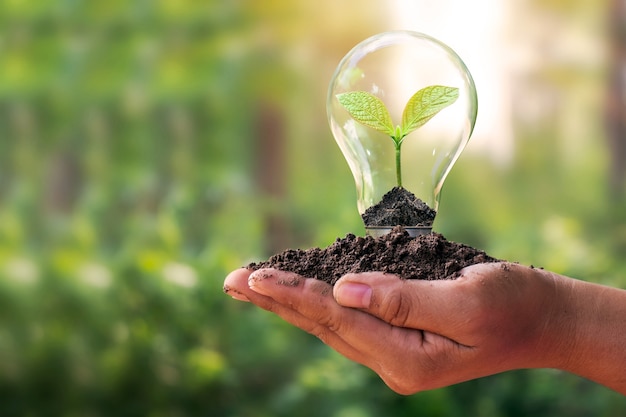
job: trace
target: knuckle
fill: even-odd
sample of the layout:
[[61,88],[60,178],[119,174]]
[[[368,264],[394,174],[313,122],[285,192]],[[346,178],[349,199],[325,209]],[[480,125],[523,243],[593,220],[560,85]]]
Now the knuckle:
[[412,384],[408,384],[401,380],[396,380],[395,378],[391,378],[386,380],[385,381],[389,388],[398,394],[403,395],[410,395],[414,394],[420,390]]
[[448,381],[458,369],[457,365],[459,362],[456,355],[439,344],[439,338],[436,338],[428,343],[433,345],[429,348],[421,348],[418,355],[410,362],[403,361],[399,362],[393,361],[385,363],[379,370],[379,374],[385,383],[395,392],[402,395],[409,395],[447,385],[446,380]]
[[388,373],[381,377],[388,387],[398,394],[403,395],[411,395],[426,389],[426,387],[422,386],[420,383],[421,378],[416,378],[415,375],[407,375],[402,371],[395,373]]
[[319,321],[306,330],[309,333],[313,335],[319,339],[326,344],[330,344],[330,343],[335,335],[341,334],[343,328],[345,327],[341,324],[344,322],[330,318],[325,320]]
[[342,331],[345,327],[345,323],[341,316],[334,314],[326,309],[321,308],[317,311],[315,315],[310,317],[316,324],[316,329],[320,329],[319,332],[323,332],[338,333]]
[[323,342],[327,344],[329,344],[328,343],[330,339],[331,331],[327,328],[321,325],[317,325],[309,330],[308,329],[308,333],[312,334]]
[[383,319],[396,326],[405,327],[409,319],[413,305],[412,307],[412,301],[401,293],[395,292],[390,294],[382,300],[381,307],[381,314]]
[[401,383],[397,384],[392,381],[389,381],[385,383],[389,386],[389,388],[395,392],[400,395],[404,395],[406,396],[414,394],[418,392],[418,390],[414,389],[411,387],[407,385]]
[[326,316],[319,321],[319,324],[330,332],[335,333],[341,333],[343,329],[343,321],[333,316]]

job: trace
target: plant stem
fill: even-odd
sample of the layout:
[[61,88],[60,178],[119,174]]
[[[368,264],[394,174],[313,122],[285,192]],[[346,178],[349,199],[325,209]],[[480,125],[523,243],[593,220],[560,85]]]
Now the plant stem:
[[402,141],[397,141],[399,142],[394,141],[395,147],[395,153],[396,171],[397,185],[398,187],[402,187],[401,165],[401,147]]

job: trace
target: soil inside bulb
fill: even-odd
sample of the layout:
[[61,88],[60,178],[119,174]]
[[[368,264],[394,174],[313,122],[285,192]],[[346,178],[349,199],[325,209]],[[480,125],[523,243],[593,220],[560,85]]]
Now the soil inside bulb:
[[482,251],[460,243],[449,241],[440,234],[434,233],[411,238],[403,228],[398,226],[388,234],[378,238],[370,237],[358,237],[350,233],[344,238],[339,238],[325,249],[315,248],[306,250],[290,249],[272,256],[269,260],[248,265],[248,269],[273,268],[293,272],[308,278],[315,278],[333,285],[343,274],[373,271],[381,271],[386,273],[395,274],[404,279],[420,279],[424,280],[455,279],[460,269],[474,264],[499,261]]
[[395,187],[385,194],[380,202],[370,207],[361,215],[365,226],[432,226],[436,212],[424,202],[409,191],[402,187]]

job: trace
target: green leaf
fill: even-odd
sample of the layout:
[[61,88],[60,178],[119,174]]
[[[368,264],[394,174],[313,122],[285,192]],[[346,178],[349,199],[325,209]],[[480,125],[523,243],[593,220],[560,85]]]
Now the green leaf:
[[357,122],[381,132],[390,135],[394,135],[394,129],[390,114],[382,101],[374,95],[363,91],[355,91],[336,95],[341,104]]
[[433,85],[424,88],[415,93],[409,100],[405,107],[402,118],[402,127],[403,135],[405,136],[422,126],[435,116],[439,112],[455,102],[459,96],[459,88],[452,87]]

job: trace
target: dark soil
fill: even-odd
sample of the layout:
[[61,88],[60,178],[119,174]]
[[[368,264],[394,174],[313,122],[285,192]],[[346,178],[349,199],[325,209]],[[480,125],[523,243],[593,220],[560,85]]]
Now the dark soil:
[[425,280],[454,279],[462,268],[474,264],[499,261],[484,252],[466,245],[446,240],[441,234],[433,233],[412,238],[400,227],[395,227],[392,232],[379,238],[367,237],[357,237],[350,233],[344,238],[339,238],[326,249],[314,248],[306,250],[290,249],[275,255],[266,261],[248,265],[249,269],[273,268],[296,273],[305,277],[322,280],[333,285],[343,274],[355,272],[378,271],[395,274],[404,279],[420,279]]
[[432,226],[436,212],[414,194],[402,187],[395,187],[385,194],[380,202],[370,207],[363,213],[362,218],[365,226]]

